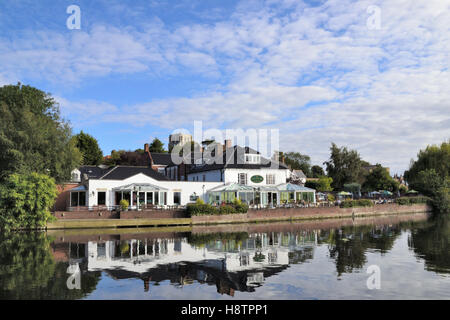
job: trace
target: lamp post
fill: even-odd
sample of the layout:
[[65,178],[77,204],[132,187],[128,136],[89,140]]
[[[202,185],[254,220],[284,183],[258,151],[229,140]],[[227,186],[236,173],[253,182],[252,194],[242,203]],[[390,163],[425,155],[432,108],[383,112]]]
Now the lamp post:
[[139,185],[137,195],[137,207],[139,211],[140,199],[141,188]]
[[139,199],[141,188],[142,187],[136,187],[135,185],[134,190],[135,193],[136,191],[136,206],[138,212],[139,210]]

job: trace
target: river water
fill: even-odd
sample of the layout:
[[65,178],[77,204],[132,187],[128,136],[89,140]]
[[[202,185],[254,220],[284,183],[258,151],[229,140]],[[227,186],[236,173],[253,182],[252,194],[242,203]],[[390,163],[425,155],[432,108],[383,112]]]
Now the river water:
[[0,235],[0,299],[387,299],[450,299],[450,219],[428,217],[424,214],[365,218],[292,223],[278,223],[181,228],[60,231],[45,233],[12,233]]

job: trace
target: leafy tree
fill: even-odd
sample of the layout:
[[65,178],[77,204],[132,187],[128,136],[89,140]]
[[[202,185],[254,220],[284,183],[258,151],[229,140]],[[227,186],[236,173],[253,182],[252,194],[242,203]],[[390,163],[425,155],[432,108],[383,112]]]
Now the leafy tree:
[[29,174],[11,174],[0,187],[0,228],[6,230],[17,227],[26,228],[44,227],[47,221],[53,218],[50,211],[57,196],[57,191],[54,179],[42,174],[34,173]]
[[307,181],[305,185],[307,187],[315,189],[316,191],[323,192],[328,192],[333,190],[332,186],[331,185],[333,181],[332,178],[324,176],[322,176],[316,181]]
[[405,178],[409,184],[410,188],[414,189],[432,198],[433,206],[440,212],[450,212],[450,141],[444,142],[439,146],[434,145],[428,146],[425,150],[421,150],[418,154],[418,159],[415,161],[412,160],[409,170],[405,171]]
[[61,118],[58,104],[50,95],[30,86],[18,85],[7,85],[0,88],[0,182],[7,178],[11,173],[27,173],[36,172],[49,175],[55,179],[57,183],[69,180],[71,171],[81,163],[81,154],[75,145],[69,124]]
[[103,153],[98,144],[98,141],[92,136],[81,131],[80,133],[74,136],[76,143],[77,148],[79,149],[82,154],[83,158],[83,165],[98,165],[102,162],[103,158]]
[[399,182],[394,179],[389,175],[388,171],[379,164],[377,164],[375,168],[366,176],[366,179],[363,185],[363,190],[367,191],[382,190],[386,190],[394,192],[398,190],[399,186]]
[[412,188],[432,198],[432,202],[435,208],[440,212],[450,212],[450,177],[443,177],[438,174],[434,169],[428,169],[426,170],[420,171],[418,175],[414,181],[411,185]]
[[330,149],[331,152],[329,161],[324,162],[329,177],[333,178],[333,188],[338,190],[342,189],[344,184],[349,183],[355,182],[360,180],[361,172],[361,168],[363,163],[357,151],[353,150],[349,150],[345,147],[340,148],[333,142]]
[[115,150],[112,150],[111,155],[106,157],[103,161],[103,164],[110,166],[123,165],[136,166],[149,165],[149,159],[145,152],[139,152],[139,149],[135,151]]
[[313,179],[314,178],[318,178],[325,175],[325,173],[322,167],[317,165],[315,165],[311,167],[311,171]]
[[403,194],[407,193],[408,189],[405,185],[400,185],[399,188],[400,193]]
[[122,156],[123,155],[127,152],[124,150],[112,150],[111,153],[111,155],[104,158],[103,164],[110,166],[113,166],[121,164],[121,160]]
[[415,161],[411,160],[411,162],[409,170],[405,171],[404,177],[409,184],[413,184],[420,172],[429,169],[434,169],[437,174],[442,177],[446,177],[450,176],[450,139],[448,142],[444,142],[439,146],[435,145],[427,146],[425,150],[420,150],[418,154],[418,159]]
[[361,184],[357,183],[350,183],[348,184],[344,184],[343,189],[348,192],[355,193],[359,193],[361,190]]
[[284,158],[285,164],[289,166],[292,170],[302,170],[304,174],[308,177],[312,176],[311,175],[311,166],[310,162],[311,160],[309,156],[308,155],[304,155],[298,152],[290,152],[284,153],[280,152],[280,160],[283,156]]
[[154,138],[154,139],[150,145],[149,146],[149,151],[152,153],[166,153],[168,152],[164,149],[164,145],[158,138]]

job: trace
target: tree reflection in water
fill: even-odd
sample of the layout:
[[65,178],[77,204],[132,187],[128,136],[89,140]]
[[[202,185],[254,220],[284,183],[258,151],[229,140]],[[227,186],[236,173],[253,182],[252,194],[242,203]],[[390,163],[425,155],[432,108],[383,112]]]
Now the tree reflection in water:
[[376,250],[383,254],[389,251],[392,247],[396,238],[401,234],[401,229],[400,225],[394,226],[382,225],[380,226],[370,226],[346,227],[331,231],[331,240],[329,246],[330,257],[335,260],[338,276],[344,273],[350,273],[357,269],[361,269],[367,261],[366,254],[369,249]]
[[[197,283],[206,287],[215,285],[217,293],[234,296],[236,292],[255,292],[257,288],[263,286],[268,279],[306,262],[312,262],[328,252],[332,269],[336,269],[339,278],[342,274],[357,272],[367,264],[369,253],[384,254],[391,251],[397,239],[407,233],[409,247],[418,258],[425,259],[425,270],[440,273],[450,273],[450,231],[449,218],[442,218],[425,221],[392,223],[385,220],[377,220],[370,225],[350,225],[342,227],[342,223],[326,228],[305,227],[302,223],[281,225],[278,230],[276,225],[253,226],[255,231],[206,233],[136,234],[104,235],[104,240],[97,234],[81,236],[51,238],[44,233],[13,233],[0,235],[0,299],[81,299],[96,291],[102,272],[110,279],[138,279],[142,281],[141,290],[148,294],[152,293],[152,287],[169,283],[177,289]],[[67,285],[69,265],[76,265],[81,271],[81,289],[68,290]],[[304,269],[297,268],[301,277]],[[318,251],[319,246],[325,250]],[[284,228],[290,231],[280,231]]]
[[0,299],[78,299],[84,297],[95,289],[100,277],[100,272],[96,272],[82,275],[81,290],[69,290],[66,283],[68,276],[67,271],[68,263],[56,261],[52,253],[51,243],[52,239],[48,238],[45,233],[33,232],[28,233],[12,233],[0,235]]
[[413,229],[409,238],[409,245],[417,256],[425,260],[425,264],[426,270],[441,273],[450,273],[450,216],[437,216],[430,219],[429,221],[422,223],[420,228]]

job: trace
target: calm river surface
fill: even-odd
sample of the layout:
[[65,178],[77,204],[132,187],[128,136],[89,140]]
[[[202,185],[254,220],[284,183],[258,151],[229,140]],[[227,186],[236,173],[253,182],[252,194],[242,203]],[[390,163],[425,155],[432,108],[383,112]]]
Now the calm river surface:
[[[295,223],[281,223],[164,229],[90,230],[43,233],[13,233],[0,236],[0,299],[450,299],[450,218],[432,219],[420,214],[378,218],[332,220]],[[379,278],[379,288],[369,289],[367,282],[370,277],[369,285],[376,287]]]

